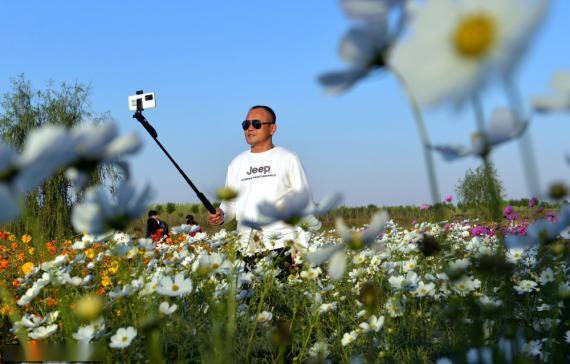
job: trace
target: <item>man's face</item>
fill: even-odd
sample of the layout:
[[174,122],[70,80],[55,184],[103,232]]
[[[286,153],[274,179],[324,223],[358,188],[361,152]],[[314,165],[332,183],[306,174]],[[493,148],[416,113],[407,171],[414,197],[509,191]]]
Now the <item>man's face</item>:
[[[266,141],[272,137],[276,130],[276,124],[263,124],[260,129],[255,129],[251,124],[247,130],[244,130],[244,135],[247,143],[252,146],[262,143]],[[249,111],[246,118],[248,120],[254,120],[256,119],[261,121],[264,123],[273,121],[270,113],[263,109],[259,108],[260,109],[254,109]]]

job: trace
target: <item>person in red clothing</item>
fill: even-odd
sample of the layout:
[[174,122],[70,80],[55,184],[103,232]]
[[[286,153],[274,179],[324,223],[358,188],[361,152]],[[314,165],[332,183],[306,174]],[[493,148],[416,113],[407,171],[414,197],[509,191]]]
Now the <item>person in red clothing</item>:
[[189,225],[197,225],[199,228],[200,229],[196,231],[189,234],[192,238],[193,237],[198,233],[203,231],[200,225],[196,222],[195,223],[194,216],[190,214],[188,215],[186,215],[186,224]]

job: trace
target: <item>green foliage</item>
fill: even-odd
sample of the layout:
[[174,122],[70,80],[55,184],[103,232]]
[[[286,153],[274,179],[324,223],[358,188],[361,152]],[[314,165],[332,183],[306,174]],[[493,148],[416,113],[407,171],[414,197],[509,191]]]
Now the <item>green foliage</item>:
[[[463,209],[468,208],[482,210],[491,203],[491,198],[489,194],[489,185],[488,180],[485,174],[485,167],[482,165],[474,169],[468,169],[465,174],[464,178],[459,180],[458,184],[456,186],[455,191],[459,201],[459,207]],[[498,176],[496,168],[491,164],[490,173],[499,196],[502,200],[504,196],[504,187]]]
[[164,209],[163,205],[157,204],[155,208],[154,209],[157,213],[159,215],[163,213],[164,211]]
[[171,214],[176,211],[176,207],[175,203],[171,202],[168,202],[166,205],[166,212],[169,214]]

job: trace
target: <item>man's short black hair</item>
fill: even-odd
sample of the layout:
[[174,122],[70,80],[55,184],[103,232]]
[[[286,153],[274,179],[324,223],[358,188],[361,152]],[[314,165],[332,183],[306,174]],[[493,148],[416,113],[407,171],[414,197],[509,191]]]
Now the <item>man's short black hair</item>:
[[157,216],[158,214],[156,210],[150,210],[148,213],[148,217],[150,217]]
[[272,121],[275,122],[277,121],[276,115],[272,108],[268,107],[270,106],[260,105],[256,105],[252,107],[251,106],[250,111],[256,109],[262,109],[268,112],[272,117]]

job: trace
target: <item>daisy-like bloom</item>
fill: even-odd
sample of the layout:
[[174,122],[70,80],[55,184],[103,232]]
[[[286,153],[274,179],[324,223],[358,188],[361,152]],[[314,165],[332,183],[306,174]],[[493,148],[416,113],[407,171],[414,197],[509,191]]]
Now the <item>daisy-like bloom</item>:
[[435,290],[435,284],[432,282],[426,284],[422,281],[420,281],[416,289],[415,288],[414,294],[418,297],[433,296],[435,293],[434,288]]
[[183,273],[181,272],[174,277],[174,281],[170,276],[165,276],[161,279],[159,284],[156,290],[157,293],[168,296],[177,297],[184,296],[192,292],[193,287],[190,278],[185,278]]
[[134,338],[137,336],[137,330],[131,326],[126,328],[119,328],[115,334],[115,335],[111,336],[111,341],[109,345],[112,348],[119,349],[123,349],[129,346]]
[[390,57],[389,63],[402,74],[414,94],[422,104],[431,105],[449,101],[456,105],[461,105],[480,91],[494,77],[510,75],[516,67],[534,34],[547,12],[549,1],[513,0],[489,1],[467,0],[429,0],[415,12],[412,22],[413,34],[409,39],[396,46]]
[[130,221],[144,214],[150,201],[151,193],[150,187],[147,185],[143,191],[137,194],[133,186],[128,182],[123,182],[118,188],[116,195],[116,200],[112,201],[104,187],[100,186],[87,189],[84,201],[74,206],[72,213],[72,223],[76,231],[87,232],[93,234],[101,234],[113,229],[118,230],[124,229]]
[[305,191],[296,191],[287,194],[278,201],[274,203],[266,201],[259,203],[257,207],[260,215],[260,221],[244,220],[240,224],[258,230],[263,226],[272,224],[278,221],[282,221],[290,225],[298,225],[304,223],[311,223],[309,228],[313,230],[318,230],[322,224],[313,216],[326,214],[338,205],[342,199],[341,194],[335,194],[325,197],[321,203],[317,205],[312,203],[310,194]]
[[309,280],[313,280],[317,278],[321,273],[322,272],[321,268],[317,267],[315,268],[310,268],[301,272],[300,275],[303,279]]
[[331,247],[327,247],[307,254],[307,261],[314,265],[319,265],[326,261],[329,261],[329,267],[328,272],[331,279],[336,280],[340,279],[344,274],[346,267],[346,248],[354,250],[360,250],[375,243],[379,234],[384,231],[388,223],[388,214],[383,211],[374,215],[369,226],[362,231],[354,231],[348,228],[340,217],[336,219],[336,230],[339,234],[341,238],[341,243]]
[[337,306],[337,303],[335,302],[331,303],[324,303],[319,306],[318,311],[319,314],[327,313],[332,311],[336,310]]
[[212,272],[222,272],[227,274],[231,269],[232,265],[230,261],[225,259],[225,255],[218,253],[214,253],[210,254],[206,253],[201,253],[198,257],[194,262],[192,266],[192,270],[199,273],[206,274]]
[[374,315],[372,315],[367,322],[363,322],[359,324],[360,329],[365,333],[370,332],[377,332],[383,327],[385,319],[383,315],[378,318]]
[[199,225],[193,225],[181,224],[183,225],[176,226],[171,228],[171,232],[174,234],[191,234],[200,230],[201,229]]
[[330,354],[329,347],[328,343],[321,341],[314,343],[314,345],[308,350],[308,355],[313,358],[326,359]]
[[36,328],[28,334],[29,337],[35,340],[42,340],[52,335],[57,331],[58,326],[57,324],[54,324],[46,326],[41,326]]
[[82,326],[78,328],[77,332],[73,333],[72,336],[75,340],[83,342],[89,342],[94,338],[96,331],[96,330],[95,326],[91,325],[86,325],[88,326]]
[[543,270],[540,276],[540,281],[541,285],[545,285],[551,282],[554,282],[555,280],[554,274],[553,270],[550,267],[544,270]]
[[139,137],[133,133],[118,137],[118,129],[114,123],[105,123],[103,124],[80,124],[71,129],[69,133],[74,146],[75,160],[66,172],[66,177],[72,181],[76,188],[81,188],[87,180],[89,173],[96,169],[101,163],[113,164],[121,168],[128,176],[128,170],[125,163],[120,158],[125,155],[135,153],[141,148],[142,143]]
[[537,284],[535,281],[529,280],[522,280],[516,285],[512,287],[518,292],[516,293],[520,294],[529,293],[529,292],[537,290]]
[[523,258],[525,250],[522,248],[509,248],[506,254],[507,261],[511,263],[515,264],[521,260]]
[[554,74],[550,85],[555,94],[546,96],[537,96],[532,99],[532,103],[533,107],[536,111],[544,113],[562,111],[570,111],[570,71],[559,71]]
[[541,219],[536,221],[528,227],[526,236],[518,235],[512,235],[505,238],[505,245],[510,248],[531,247],[543,243],[547,243],[556,239],[570,224],[570,204],[564,204],[560,209],[557,221],[552,222],[545,219]]
[[416,287],[418,283],[418,274],[413,271],[408,271],[406,276],[394,276],[390,277],[388,281],[393,288],[400,290],[408,290],[412,289]]
[[502,300],[494,300],[489,297],[485,295],[484,295],[479,298],[479,302],[482,307],[489,309],[494,309],[500,307],[502,304]]
[[159,306],[159,311],[160,313],[165,315],[169,315],[176,311],[176,310],[178,306],[176,304],[168,305],[170,304],[166,301],[163,301]]
[[464,276],[459,279],[453,282],[452,283],[452,289],[456,292],[461,296],[465,296],[474,290],[480,287],[480,281],[469,276]]
[[255,318],[258,323],[262,323],[263,324],[267,323],[272,320],[273,315],[271,312],[267,311],[262,311],[262,312],[258,314]]
[[342,346],[346,346],[352,343],[357,339],[358,335],[358,331],[354,330],[349,333],[344,333],[343,337],[341,341]]
[[510,110],[503,108],[496,108],[493,113],[485,134],[475,133],[472,135],[471,146],[468,147],[456,145],[451,145],[431,146],[431,149],[438,151],[446,161],[451,161],[468,156],[483,156],[489,153],[491,149],[508,141],[513,140],[521,136],[524,132],[528,124],[525,122],[519,124]]

